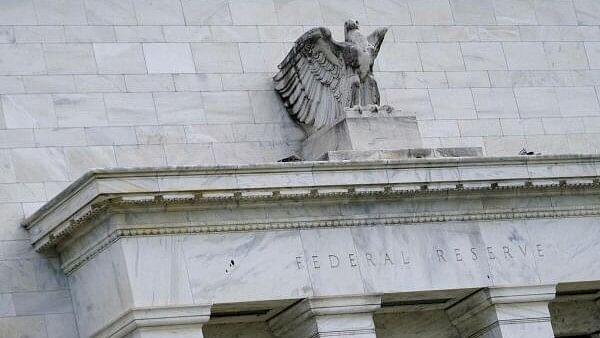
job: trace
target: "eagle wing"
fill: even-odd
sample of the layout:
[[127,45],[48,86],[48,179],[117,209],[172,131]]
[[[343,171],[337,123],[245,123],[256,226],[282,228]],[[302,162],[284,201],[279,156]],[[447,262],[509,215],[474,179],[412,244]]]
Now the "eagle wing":
[[368,42],[374,46],[374,51],[373,56],[374,60],[378,55],[381,46],[388,30],[388,28],[379,28],[372,32],[367,38]]
[[349,72],[346,67],[347,59],[351,53],[349,44],[332,41],[331,33],[327,28],[319,27],[308,31],[300,37],[282,62],[278,65],[279,71],[274,77],[275,89],[281,97],[285,106],[292,117],[297,121],[314,130],[318,130],[324,126],[333,125],[337,117],[341,116],[343,109],[350,104]]

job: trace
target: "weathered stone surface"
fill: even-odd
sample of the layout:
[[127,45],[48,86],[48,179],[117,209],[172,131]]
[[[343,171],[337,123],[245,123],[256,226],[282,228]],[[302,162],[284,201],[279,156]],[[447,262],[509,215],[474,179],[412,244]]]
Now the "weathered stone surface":
[[46,66],[41,46],[38,44],[0,44],[0,51],[1,58],[0,67],[0,75],[27,75],[42,74],[46,72]]
[[121,43],[94,43],[94,51],[99,73],[104,74],[127,74],[146,73],[146,66],[144,61],[144,57],[141,44]]
[[147,93],[112,93],[110,94],[104,94],[104,98],[107,117],[110,125],[136,125],[155,124],[157,121],[157,117],[155,109],[155,104],[152,95]]
[[182,44],[172,43],[168,44],[150,43],[144,43],[144,52],[146,59],[146,65],[149,73],[191,73],[195,72],[194,65],[190,48],[188,44]]
[[[487,156],[516,155],[523,149],[543,154],[598,154],[600,150],[600,117],[598,98],[600,91],[600,12],[597,0],[400,0],[320,0],[158,0],[1,0],[0,5],[0,244],[0,264],[11,267],[0,272],[0,336],[60,337],[85,336],[76,332],[74,313],[15,315],[12,296],[18,291],[23,305],[27,294],[36,299],[54,299],[40,294],[69,288],[54,256],[47,259],[32,252],[23,243],[29,236],[19,225],[24,215],[29,215],[91,168],[156,163],[172,165],[247,164],[288,158],[300,149],[302,133],[292,122],[273,88],[272,77],[279,61],[301,33],[317,25],[330,28],[336,41],[344,40],[343,20],[357,19],[366,31],[385,26],[390,31],[373,68],[383,102],[396,107],[405,116],[416,116],[424,149],[329,154],[329,158],[356,159],[402,159],[425,156],[478,154],[477,147]],[[405,315],[407,319],[377,327],[377,333],[411,337],[409,323],[418,315]],[[245,325],[225,323],[209,334],[259,336],[270,330],[239,330]],[[586,335],[594,331],[578,330],[566,325],[555,336]],[[564,311],[551,314],[553,321],[572,322]],[[165,49],[145,51],[144,43],[158,44]],[[159,60],[154,65],[148,75],[147,60]],[[317,175],[322,184],[335,176]],[[228,325],[236,326],[239,331],[222,329]],[[449,336],[434,330],[433,337]],[[161,58],[174,55],[173,63]],[[181,186],[193,184],[180,179]],[[413,274],[398,282],[404,284]],[[206,182],[194,186],[201,190]],[[47,303],[39,306],[51,311]]]
[[[554,298],[554,282],[575,283],[597,278],[596,260],[585,258],[596,252],[598,233],[593,215],[570,216],[568,225],[552,214],[594,208],[595,198],[581,198],[581,182],[591,182],[597,174],[597,157],[564,157],[486,159],[472,158],[337,163],[329,162],[230,167],[234,172],[220,173],[210,168],[179,168],[143,170],[97,173],[94,177],[95,184],[62,193],[55,202],[61,204],[52,217],[39,213],[32,232],[34,244],[55,225],[74,214],[89,218],[78,208],[96,200],[97,194],[125,193],[126,198],[114,214],[92,232],[80,227],[82,246],[66,245],[60,252],[70,279],[76,309],[92,309],[78,316],[80,332],[85,337],[97,332],[124,332],[122,313],[162,313],[163,326],[173,325],[195,309],[192,303],[231,304],[232,310],[244,302],[270,301],[309,298],[269,321],[275,336],[286,336],[286,332],[305,332],[315,330],[373,335],[377,328],[369,313],[379,307],[379,295],[421,293],[386,306],[445,309],[462,334],[488,329],[509,337],[535,333],[544,338],[552,331],[547,303]],[[212,195],[244,201],[235,209],[206,208],[192,203],[178,205],[185,209],[147,208],[155,202],[166,207],[185,198],[208,198]],[[82,260],[90,247],[109,234],[102,230],[109,224],[114,228],[126,227],[131,232],[87,260]],[[360,219],[367,223],[349,223],[344,226],[304,226],[327,215],[339,221]],[[310,302],[313,319],[285,320],[287,314]],[[101,308],[89,304],[98,304],[96,285],[106,285],[122,291],[104,294]],[[562,189],[561,198],[550,198],[527,186],[543,189]],[[267,221],[273,231],[240,228]],[[410,191],[414,194],[410,205],[396,201]],[[33,299],[13,304],[24,312]],[[506,195],[499,186],[518,190],[521,194]],[[180,233],[181,229],[199,229],[206,226],[213,230]],[[149,226],[163,235],[144,236]],[[391,200],[372,199],[372,193],[381,193]],[[195,197],[192,189],[203,189],[203,196]],[[382,220],[371,219],[373,207]],[[314,203],[313,198],[324,198],[328,203]],[[588,265],[588,270],[575,267],[579,263]],[[272,191],[278,191],[277,198],[271,201]],[[465,155],[465,150],[456,150],[453,154]],[[294,204],[280,203],[290,197]],[[357,302],[369,298],[378,302]],[[582,243],[580,233],[587,235]],[[162,194],[158,200],[151,196]]]
[[548,303],[555,298],[555,286],[539,285],[541,286],[502,288],[497,289],[491,288],[480,291],[472,295],[447,309],[448,314],[454,324],[463,336],[470,336],[477,333],[483,337],[549,337],[553,336]]
[[293,337],[304,338],[318,336],[326,336],[334,334],[338,336],[347,337],[375,338],[375,325],[373,321],[373,312],[379,308],[381,304],[380,296],[363,296],[361,297],[333,298],[329,299],[325,298],[307,299],[287,309],[276,317],[269,320],[269,324],[277,337]]
[[433,310],[429,311],[409,312],[375,314],[374,319],[378,336],[385,338],[397,338],[401,337],[412,338],[432,338],[436,337],[459,338],[459,334],[448,318],[446,313],[441,310]]
[[53,74],[92,74],[97,72],[97,68],[91,43],[90,44],[44,44],[44,54],[48,73]]
[[363,151],[368,150],[392,150],[414,148],[419,148],[422,144],[416,118],[403,116],[394,113],[390,114],[383,112],[378,113],[364,112],[363,114],[355,113],[348,113],[346,117],[330,128],[321,130],[309,136],[303,143],[301,153],[302,158],[308,160],[318,160],[323,158],[328,151],[349,150]]
[[461,46],[466,68],[468,70],[497,70],[508,69],[504,55],[502,44],[491,42],[487,42],[485,43],[461,43]]
[[103,126],[107,124],[107,118],[105,110],[104,100],[102,94],[57,94],[52,96],[54,109],[57,117],[59,127],[76,127]]

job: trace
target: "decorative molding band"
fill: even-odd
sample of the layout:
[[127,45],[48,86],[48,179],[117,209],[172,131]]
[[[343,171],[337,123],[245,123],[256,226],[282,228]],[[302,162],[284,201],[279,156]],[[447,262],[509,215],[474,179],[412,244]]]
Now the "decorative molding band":
[[95,333],[90,336],[94,338],[119,338],[124,337],[138,329],[163,326],[190,325],[194,325],[206,323],[210,317],[210,305],[192,305],[188,306],[158,307],[152,307],[132,308]]
[[[182,235],[209,233],[252,231],[269,231],[303,229],[320,228],[354,227],[365,226],[388,225],[472,221],[485,221],[519,219],[585,217],[600,216],[600,207],[574,207],[561,209],[533,208],[519,210],[507,209],[483,210],[476,212],[423,213],[406,215],[391,215],[387,217],[376,218],[368,215],[358,216],[351,218],[335,218],[308,220],[286,221],[269,221],[252,223],[246,222],[225,222],[213,225],[170,227],[161,227],[151,228],[145,227],[118,229],[112,232],[103,239],[89,247],[78,257],[62,264],[62,269],[66,274],[70,274],[115,242],[124,237]],[[104,210],[109,213],[109,207]]]
[[73,182],[69,186],[24,220],[25,225],[35,223],[59,207],[62,202],[68,199],[96,180],[111,178],[122,178],[122,179],[165,176],[163,177],[178,176],[185,177],[197,175],[231,175],[285,173],[316,173],[338,171],[374,170],[440,168],[459,168],[463,166],[487,168],[491,166],[540,165],[566,165],[570,164],[600,166],[600,155],[540,155],[534,156],[469,157],[385,160],[329,162],[330,161],[277,163],[242,165],[190,166],[168,167],[126,168],[92,169]]
[[376,333],[376,332],[374,328],[373,329],[369,328],[364,328],[366,329],[343,330],[337,331],[329,331],[317,333],[312,336],[313,337],[317,338],[324,337],[342,337],[360,335],[373,335],[374,338]]
[[[548,194],[554,192],[562,194],[567,193],[583,192],[600,193],[600,177],[576,177],[567,179],[513,180],[505,181],[447,182],[421,185],[411,184],[382,184],[347,186],[319,187],[309,186],[301,188],[262,189],[225,191],[190,191],[169,194],[165,192],[147,193],[132,193],[114,194],[108,197],[99,196],[78,212],[33,243],[35,250],[39,252],[49,249],[68,237],[76,230],[101,215],[115,209],[175,206],[190,207],[218,207],[230,202],[239,205],[249,205],[259,203],[272,203],[288,201],[300,202],[320,201],[369,200],[375,199],[379,200],[405,198],[428,198],[435,197],[446,198],[453,194],[462,196],[484,194],[491,196],[520,192]],[[417,215],[401,223],[413,223],[486,219],[486,217],[466,214],[467,215]],[[254,225],[249,228],[243,225],[241,230],[258,230],[277,229],[278,225],[264,224],[259,226]],[[554,217],[537,214],[531,217]],[[342,226],[367,225],[369,224],[347,224]],[[497,218],[511,218],[499,214]],[[234,231],[239,229],[228,227],[228,231]],[[512,211],[508,214],[515,212],[522,215],[523,211]],[[304,193],[298,193],[299,189],[307,191]],[[553,210],[543,211],[552,214]],[[321,226],[339,226],[335,224],[327,225]],[[394,225],[398,221],[391,221]]]

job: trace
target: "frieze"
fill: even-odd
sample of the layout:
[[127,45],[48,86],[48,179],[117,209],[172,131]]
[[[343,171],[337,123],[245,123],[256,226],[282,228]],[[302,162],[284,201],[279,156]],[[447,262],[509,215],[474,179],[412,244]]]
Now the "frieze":
[[[579,217],[589,217],[600,216],[600,208],[592,207],[587,208],[579,207],[562,209],[534,209],[512,210],[495,210],[486,212],[455,214],[455,215],[435,213],[399,217],[377,218],[367,216],[348,219],[324,219],[307,221],[271,222],[267,223],[263,222],[252,223],[248,222],[223,222],[217,225],[174,227],[138,228],[118,229],[109,234],[102,240],[82,251],[81,255],[74,259],[63,263],[62,268],[65,273],[70,274],[102,251],[121,238],[129,237],[148,236],[179,235],[244,231],[269,231],[298,229],[375,226],[380,225],[398,225],[405,224],[468,221],[484,221],[518,219]],[[538,244],[541,251],[538,251],[543,255],[543,244]],[[404,260],[410,261],[408,253]]]
[[[106,233],[71,249],[63,264],[64,272],[73,271],[113,243],[124,237],[166,235],[347,227],[519,219],[599,216],[600,210],[593,202],[600,191],[600,156],[550,156],[537,158],[496,158],[355,162],[349,163],[299,163],[280,165],[260,165],[244,167],[184,168],[163,168],[120,170],[100,170],[87,174],[22,223],[31,233],[33,248],[39,252],[62,250],[71,246],[72,240],[114,214],[143,213],[162,213],[168,209],[194,212],[215,210],[278,209],[284,206],[306,206],[339,205],[398,202],[400,207],[375,215],[357,210],[350,215],[319,213],[305,217],[287,217],[283,214],[273,217],[214,219],[206,222],[202,217],[179,224],[147,223],[142,225],[118,224]],[[422,208],[428,203],[445,204],[456,199],[490,201],[486,206],[466,203],[465,208]],[[585,205],[568,202],[585,195],[590,197]],[[453,252],[444,250],[443,257],[450,262]],[[543,203],[531,204],[530,200],[541,196]],[[468,257],[470,248],[461,249],[462,257]],[[493,203],[494,198],[508,202],[501,204]],[[416,259],[407,252],[410,261]],[[398,258],[389,257],[396,263]]]

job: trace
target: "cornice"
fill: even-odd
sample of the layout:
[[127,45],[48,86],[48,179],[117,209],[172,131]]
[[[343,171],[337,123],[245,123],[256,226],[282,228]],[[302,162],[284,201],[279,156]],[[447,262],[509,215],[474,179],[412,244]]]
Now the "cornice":
[[[336,192],[321,191],[317,187],[303,193],[286,194],[279,190],[268,192],[259,191],[254,194],[238,191],[223,192],[220,196],[204,196],[202,192],[165,195],[161,193],[149,194],[125,194],[121,196],[105,198],[101,196],[50,232],[44,241],[34,243],[36,251],[44,251],[59,243],[75,231],[91,222],[99,216],[116,211],[143,209],[148,210],[167,207],[200,208],[215,208],[231,206],[248,206],[259,203],[304,202],[319,202],[383,200],[394,200],[410,198],[445,198],[455,196],[499,196],[518,193],[540,194],[591,193],[600,193],[600,182],[596,179],[575,178],[578,183],[569,184],[561,180],[539,183],[534,180],[526,180],[501,186],[496,183],[465,188],[464,184],[457,184],[451,187],[447,185],[407,186],[375,185],[358,192],[355,187],[336,187]],[[301,228],[357,226],[380,224],[400,224],[479,220],[583,216],[598,215],[598,208],[581,208],[559,209],[554,208],[530,209],[474,211],[463,210],[452,213],[412,213],[407,216],[392,216],[381,219],[368,216],[363,219],[331,219],[260,223],[220,223],[211,225],[185,227],[186,230],[173,228],[129,229],[124,232],[141,235],[205,232],[217,232],[294,229]]]
[[527,165],[584,164],[597,164],[600,168],[600,155],[549,155],[547,156],[517,156],[495,157],[468,157],[389,160],[355,161],[341,161],[337,162],[315,161],[254,164],[242,165],[185,166],[92,169],[73,182],[66,188],[28,217],[22,222],[23,226],[28,227],[55,209],[83,188],[100,179],[113,178],[134,178],[168,176],[223,175],[258,174],[308,172],[371,170],[425,168],[440,168],[474,166],[488,167],[495,166]]
[[[279,203],[340,203],[350,201],[444,199],[454,196],[465,197],[509,197],[522,194],[541,195],[600,194],[600,156],[541,156],[537,157],[476,158],[451,158],[395,161],[283,163],[264,165],[171,168],[150,168],[95,170],[80,178],[23,223],[29,229],[39,231],[31,236],[36,251],[47,250],[66,240],[76,231],[101,216],[118,211],[141,209],[156,210],[166,207],[190,209],[264,206],[276,207]],[[543,217],[596,216],[600,209],[588,207],[494,210],[462,210],[446,213],[412,213],[408,215],[390,215],[379,218],[355,216],[343,219],[335,218],[296,221],[274,220],[267,222],[223,223],[169,228],[163,227],[118,230],[110,235],[113,239],[133,235],[237,231],[392,224]],[[100,191],[97,186],[109,182],[116,183],[146,178],[152,181],[175,179],[184,183],[177,189],[161,191],[158,185],[131,188],[127,185],[114,190]],[[400,183],[390,183],[390,177],[398,168],[407,173],[426,173],[430,170],[442,171],[441,179],[429,182],[408,179]],[[221,187],[208,187],[202,190],[186,185],[187,179],[208,177],[231,178],[231,184]],[[475,177],[481,174],[485,179],[462,179],[456,175],[462,171],[474,171]],[[268,186],[251,180],[243,185],[238,178],[244,175],[269,182]],[[309,176],[309,181],[297,180],[288,185],[285,180],[277,180],[284,173],[286,180]],[[317,184],[311,179],[316,175],[326,175],[327,180]],[[81,263],[71,262],[64,265],[70,271]],[[370,176],[374,171],[381,175],[374,178]],[[455,179],[443,179],[452,174]],[[510,171],[517,167],[517,175]]]

